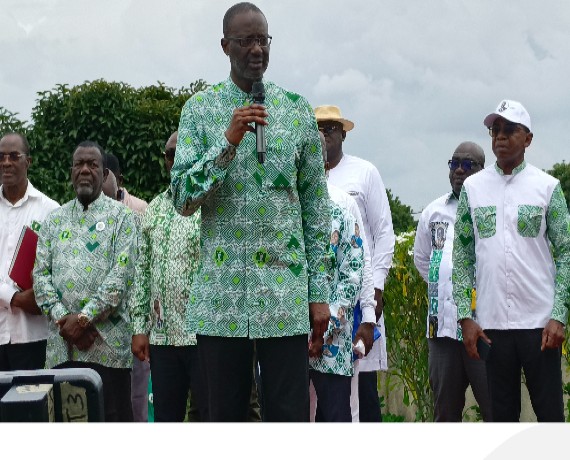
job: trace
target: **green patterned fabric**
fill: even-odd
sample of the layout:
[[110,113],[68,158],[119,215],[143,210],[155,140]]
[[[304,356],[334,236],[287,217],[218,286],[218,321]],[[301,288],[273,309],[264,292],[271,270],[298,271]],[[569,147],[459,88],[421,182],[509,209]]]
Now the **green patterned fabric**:
[[521,236],[526,237],[533,238],[537,236],[541,227],[543,210],[540,206],[522,205],[518,207],[518,231]]
[[201,207],[202,214],[200,267],[191,290],[188,317],[190,331],[205,335],[258,338],[299,335],[309,332],[308,302],[328,302],[329,290],[325,262],[330,224],[329,200],[317,127],[313,111],[305,99],[264,80],[269,124],[266,128],[267,149],[266,162],[261,166],[257,160],[255,133],[247,133],[237,148],[228,145],[224,134],[230,122],[234,109],[251,103],[251,96],[243,92],[229,79],[193,96],[184,106],[180,121],[175,163],[171,174],[174,205],[179,212],[187,214]]
[[489,238],[495,235],[496,231],[496,206],[487,206],[481,207],[474,208],[474,216],[478,234],[480,238]]
[[331,295],[329,305],[331,312],[331,317],[328,329],[324,336],[323,354],[318,358],[310,358],[309,363],[311,368],[320,372],[349,376],[353,375],[352,333],[354,318],[354,307],[361,290],[364,265],[364,252],[355,219],[347,208],[343,208],[337,203],[331,201],[332,219],[332,226],[327,265],[331,281]]
[[139,256],[137,260],[135,274],[135,283],[129,299],[129,308],[132,322],[133,334],[147,334],[152,345],[164,345],[183,346],[196,344],[195,334],[189,334],[186,327],[186,312],[190,287],[198,266],[199,250],[200,210],[187,217],[181,216],[174,208],[170,191],[166,190],[151,201],[143,217],[140,237]]
[[[38,305],[49,318],[49,332],[47,348],[47,366],[51,368],[66,361],[80,361],[97,363],[107,367],[130,368],[132,360],[132,354],[130,349],[131,333],[126,305],[126,296],[128,288],[132,283],[136,253],[137,235],[132,210],[102,194],[84,211],[80,201],[72,200],[50,214],[40,229],[36,262],[33,273],[35,294]],[[88,316],[101,335],[87,351],[80,351],[75,347],[69,347],[59,334],[55,321],[66,315],[81,312]]]

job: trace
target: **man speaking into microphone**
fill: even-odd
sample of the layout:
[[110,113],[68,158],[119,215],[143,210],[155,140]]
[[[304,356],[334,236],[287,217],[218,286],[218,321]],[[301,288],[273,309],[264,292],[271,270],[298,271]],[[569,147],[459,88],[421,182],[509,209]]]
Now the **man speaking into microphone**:
[[[229,78],[190,98],[185,105],[181,115],[175,161],[171,174],[171,186],[174,205],[179,213],[189,215],[201,207],[201,238],[200,267],[190,292],[188,328],[197,334],[198,348],[207,385],[210,421],[246,421],[251,391],[254,346],[260,365],[263,421],[309,421],[308,356],[319,355],[330,315],[328,305],[329,289],[325,271],[330,223],[329,202],[317,125],[312,108],[302,96],[286,90],[263,78],[268,65],[271,40],[265,15],[252,3],[237,3],[224,15],[221,48],[231,61]],[[312,340],[310,350],[307,341],[310,331]],[[261,104],[260,90],[264,93],[265,103]]]

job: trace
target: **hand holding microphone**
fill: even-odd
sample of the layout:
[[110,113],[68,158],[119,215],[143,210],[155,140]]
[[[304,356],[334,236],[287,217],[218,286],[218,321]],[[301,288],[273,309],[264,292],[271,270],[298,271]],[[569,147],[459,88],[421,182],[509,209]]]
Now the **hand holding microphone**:
[[[255,132],[258,127],[262,129],[267,123],[266,119],[268,116],[264,106],[254,100],[254,103],[248,106],[239,107],[234,110],[230,125],[225,133],[226,140],[233,145],[238,146],[246,132]],[[265,158],[265,142],[264,144],[263,153]],[[264,132],[263,134],[263,141],[265,141]],[[255,123],[255,128],[251,125]],[[259,143],[259,135],[257,140]]]

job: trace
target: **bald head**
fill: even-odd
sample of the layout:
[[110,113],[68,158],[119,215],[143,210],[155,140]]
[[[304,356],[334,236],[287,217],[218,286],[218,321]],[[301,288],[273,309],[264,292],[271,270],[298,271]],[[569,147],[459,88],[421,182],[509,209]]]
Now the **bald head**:
[[458,145],[452,156],[452,162],[449,173],[449,177],[453,192],[457,196],[459,196],[464,180],[468,177],[484,168],[485,157],[483,149],[476,143],[469,141],[465,141]]
[[481,146],[473,142],[469,141],[462,142],[456,149],[454,153],[463,152],[468,152],[472,154],[474,160],[478,162],[484,167],[485,160],[485,156],[484,151]]

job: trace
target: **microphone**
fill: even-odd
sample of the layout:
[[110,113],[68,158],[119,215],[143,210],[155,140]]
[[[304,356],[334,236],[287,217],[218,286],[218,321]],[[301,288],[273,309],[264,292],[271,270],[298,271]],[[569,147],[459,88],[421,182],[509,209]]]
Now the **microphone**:
[[[256,146],[258,158],[258,162],[262,164],[264,163],[266,154],[266,141],[264,129],[264,125],[259,124],[255,122],[256,140]],[[252,86],[252,94],[254,103],[263,104],[265,100],[265,93],[264,86],[262,81],[255,81]]]

